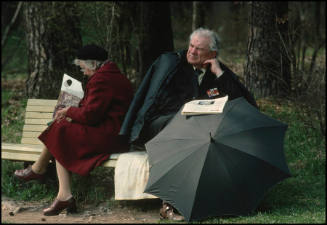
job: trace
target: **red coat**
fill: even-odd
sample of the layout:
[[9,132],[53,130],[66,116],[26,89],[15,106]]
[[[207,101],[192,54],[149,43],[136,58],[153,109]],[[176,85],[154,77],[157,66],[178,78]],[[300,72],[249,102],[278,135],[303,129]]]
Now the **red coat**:
[[71,107],[67,112],[66,116],[72,118],[71,123],[64,119],[59,122],[55,122],[42,133],[39,138],[46,146],[55,159],[59,161],[65,168],[72,172],[82,175],[87,175],[94,168],[107,160],[111,153],[124,151],[126,146],[118,139],[118,134],[123,120],[133,96],[133,92],[131,83],[125,76],[121,74],[117,66],[112,62],[108,62],[97,71],[94,75],[90,77],[86,86],[85,94],[78,107]]

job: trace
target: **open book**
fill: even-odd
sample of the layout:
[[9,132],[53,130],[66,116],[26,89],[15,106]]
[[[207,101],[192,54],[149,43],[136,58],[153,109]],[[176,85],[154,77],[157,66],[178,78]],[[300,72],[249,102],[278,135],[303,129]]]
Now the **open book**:
[[[66,74],[64,74],[60,92],[59,94],[58,101],[55,107],[53,114],[53,118],[58,110],[63,108],[66,107],[73,106],[77,106],[84,95],[84,93],[81,82],[73,78]],[[48,124],[49,126],[52,122],[52,121]]]
[[222,113],[226,102],[227,102],[228,98],[228,95],[224,97],[212,99],[194,100],[193,100],[185,104],[181,112],[182,115],[194,115],[209,114],[213,114]]

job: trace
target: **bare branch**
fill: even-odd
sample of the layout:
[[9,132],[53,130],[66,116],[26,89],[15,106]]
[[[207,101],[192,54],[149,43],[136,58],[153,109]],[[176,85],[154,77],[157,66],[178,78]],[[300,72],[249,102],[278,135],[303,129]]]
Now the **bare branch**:
[[8,38],[7,38],[10,31],[16,20],[21,8],[23,2],[20,1],[17,6],[15,13],[10,23],[6,28],[2,37],[1,46],[2,50]]

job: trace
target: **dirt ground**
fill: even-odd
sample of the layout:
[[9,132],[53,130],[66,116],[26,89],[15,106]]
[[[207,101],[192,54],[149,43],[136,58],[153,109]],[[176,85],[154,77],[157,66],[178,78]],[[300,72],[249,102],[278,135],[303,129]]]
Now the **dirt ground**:
[[139,207],[134,203],[129,205],[113,207],[108,207],[106,203],[100,204],[98,206],[90,205],[77,206],[77,213],[73,214],[67,214],[65,210],[57,216],[45,216],[41,213],[43,209],[50,205],[50,203],[39,201],[35,202],[25,201],[16,201],[2,196],[2,202],[1,223],[36,223],[34,224],[42,223],[46,224],[51,223],[123,223],[127,224],[132,223],[157,223],[160,221],[159,216],[160,202],[156,200],[147,200],[151,206],[151,209],[146,209]]

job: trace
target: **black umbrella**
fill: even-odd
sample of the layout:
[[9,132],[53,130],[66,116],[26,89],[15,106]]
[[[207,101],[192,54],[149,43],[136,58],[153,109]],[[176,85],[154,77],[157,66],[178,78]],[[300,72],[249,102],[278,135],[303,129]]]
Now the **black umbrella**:
[[287,125],[265,115],[251,105],[243,97],[227,102],[222,113],[213,115],[185,116],[178,112],[168,125],[155,137],[146,144],[146,148],[149,157],[150,173],[145,192],[152,194],[171,204],[184,216],[186,221],[204,219],[210,216],[229,215],[243,215],[255,210],[266,190],[278,182],[290,176],[283,150],[283,141]]

